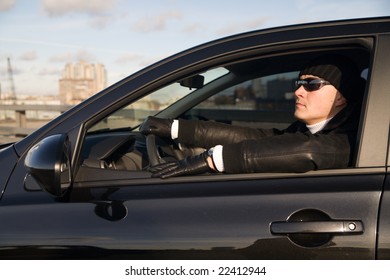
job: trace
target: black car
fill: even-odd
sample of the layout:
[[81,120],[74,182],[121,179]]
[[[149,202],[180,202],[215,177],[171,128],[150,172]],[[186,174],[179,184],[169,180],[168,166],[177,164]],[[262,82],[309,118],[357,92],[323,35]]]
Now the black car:
[[[156,63],[118,82],[71,109],[17,143],[0,146],[0,258],[5,259],[332,259],[390,259],[390,181],[389,177],[390,61],[390,18],[385,17],[306,24],[261,30],[223,38],[190,49]],[[366,82],[353,168],[291,173],[209,174],[164,179],[152,178],[147,166],[165,161],[199,153],[203,149],[180,146],[176,142],[139,134],[138,127],[147,116],[209,120],[244,126],[284,128],[293,121],[294,99],[294,81],[303,65],[313,58],[326,53],[335,53],[347,56],[357,64]]]

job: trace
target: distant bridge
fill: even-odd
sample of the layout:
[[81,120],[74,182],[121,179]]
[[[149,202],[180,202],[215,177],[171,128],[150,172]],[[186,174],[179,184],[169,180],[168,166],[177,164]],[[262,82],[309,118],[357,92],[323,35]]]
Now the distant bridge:
[[51,120],[49,119],[42,119],[35,122],[39,124],[31,124],[31,120],[29,121],[26,116],[27,111],[53,112],[63,113],[72,107],[72,105],[14,105],[0,104],[0,111],[11,111],[15,112],[15,118],[11,120],[2,120],[0,123],[0,144],[3,143],[16,141],[26,136],[36,130],[39,126]]

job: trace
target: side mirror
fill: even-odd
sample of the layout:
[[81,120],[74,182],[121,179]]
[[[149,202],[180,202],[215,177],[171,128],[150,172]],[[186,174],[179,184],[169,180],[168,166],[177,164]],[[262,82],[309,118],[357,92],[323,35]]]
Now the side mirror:
[[43,139],[31,148],[28,152],[24,163],[28,173],[30,175],[34,178],[41,188],[53,195],[58,196],[63,196],[71,184],[71,179],[70,156],[68,137],[64,134],[56,134]]

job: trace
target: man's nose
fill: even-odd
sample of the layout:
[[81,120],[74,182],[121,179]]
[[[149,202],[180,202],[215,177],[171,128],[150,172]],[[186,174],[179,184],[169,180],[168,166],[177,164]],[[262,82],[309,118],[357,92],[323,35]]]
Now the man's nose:
[[300,97],[304,95],[305,93],[306,95],[306,92],[301,84],[295,91],[294,94],[296,97]]

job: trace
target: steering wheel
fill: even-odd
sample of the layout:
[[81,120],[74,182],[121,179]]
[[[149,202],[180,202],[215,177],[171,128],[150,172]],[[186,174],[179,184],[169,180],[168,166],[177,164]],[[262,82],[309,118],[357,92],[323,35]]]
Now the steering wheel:
[[[150,134],[146,136],[146,148],[150,166],[154,166],[165,162],[167,161],[163,158],[162,158],[158,150],[157,140],[155,135]],[[166,144],[165,146],[170,150],[170,154],[177,160],[181,160],[185,157],[184,152],[179,149],[180,148],[175,148],[176,144],[173,140],[172,143]]]

